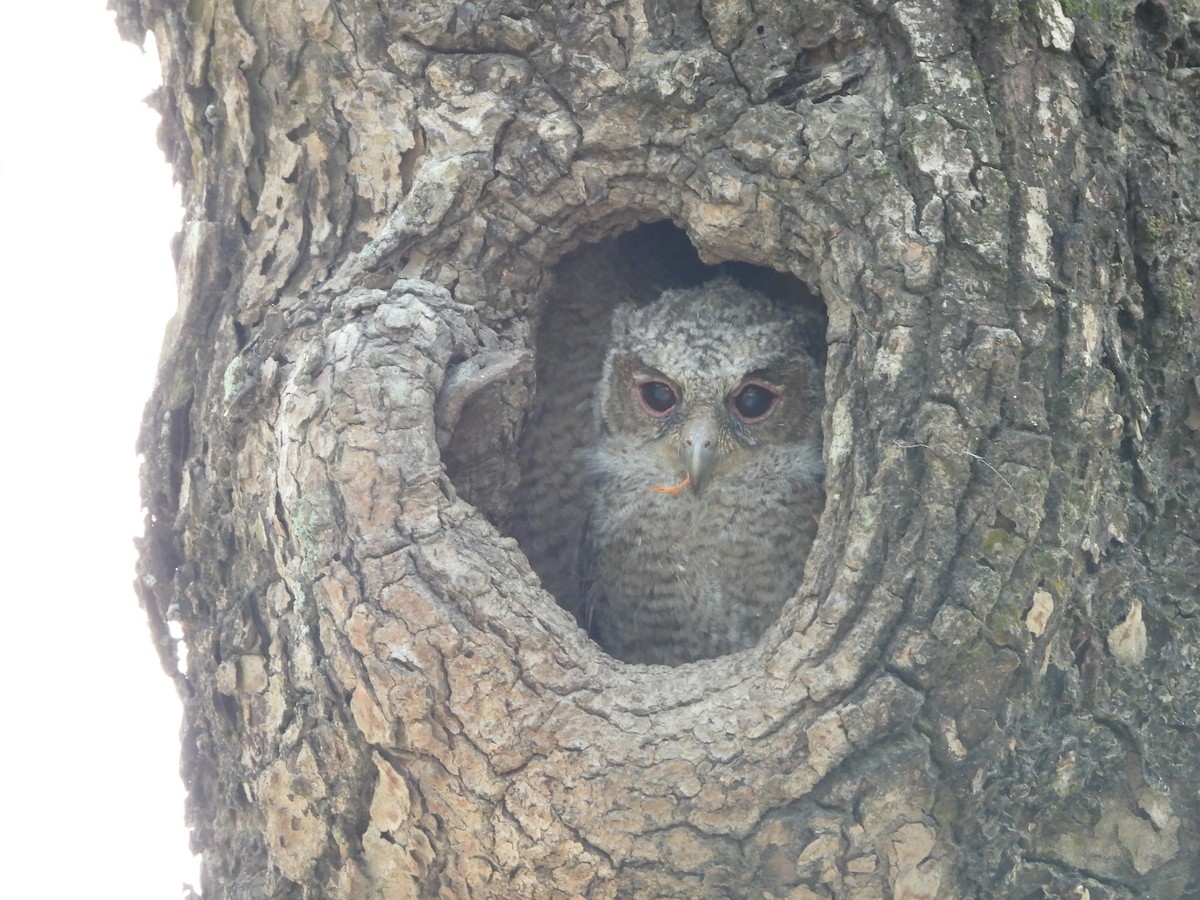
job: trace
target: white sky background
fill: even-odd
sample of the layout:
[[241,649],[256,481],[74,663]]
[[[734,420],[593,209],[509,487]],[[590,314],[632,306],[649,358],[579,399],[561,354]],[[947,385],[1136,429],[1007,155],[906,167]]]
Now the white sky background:
[[0,897],[112,896],[136,900],[180,897],[182,882],[196,879],[183,825],[183,790],[178,774],[180,703],[159,664],[133,590],[133,534],[142,531],[134,443],[175,291],[169,243],[180,222],[178,194],[155,138],[158,117],[141,102],[160,80],[156,55],[121,41],[103,0],[64,0],[51,4],[19,3],[6,6],[0,37],[0,305],[6,375],[0,412],[0,544],[4,560],[0,589],[0,802],[4,826]]

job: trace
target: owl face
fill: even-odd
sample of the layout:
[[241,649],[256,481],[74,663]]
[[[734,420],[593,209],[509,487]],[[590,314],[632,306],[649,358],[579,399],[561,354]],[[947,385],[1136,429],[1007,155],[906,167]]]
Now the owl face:
[[820,387],[814,367],[802,345],[796,323],[781,307],[726,278],[692,290],[669,291],[653,305],[640,309],[621,308],[614,317],[613,345],[608,355],[597,398],[601,434],[627,452],[639,450],[645,454],[647,479],[675,480],[654,486],[673,494],[687,487],[697,492],[727,469],[742,464],[766,447],[805,441],[819,434]]

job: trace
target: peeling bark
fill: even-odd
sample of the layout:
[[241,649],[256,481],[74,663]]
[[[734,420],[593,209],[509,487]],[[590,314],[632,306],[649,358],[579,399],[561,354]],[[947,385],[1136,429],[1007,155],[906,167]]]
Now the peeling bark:
[[[178,245],[180,298],[141,438],[147,519],[138,586],[165,664],[185,699],[184,770],[206,897],[773,897],[1190,896],[1200,892],[1198,666],[1200,241],[1200,10],[1192,3],[737,2],[226,3],[113,0],[126,36],[154,32],[164,65],[162,142],[184,187],[188,216]],[[754,650],[671,669],[623,665],[598,650],[550,593],[554,533],[521,533],[539,503],[529,479],[539,429],[562,426],[544,379],[555,353],[578,346],[581,379],[608,311],[626,295],[730,261],[803,284],[825,304],[827,503],[800,591]],[[685,261],[654,249],[668,234],[670,221],[699,254]],[[630,236],[654,241],[641,255],[624,252]]]

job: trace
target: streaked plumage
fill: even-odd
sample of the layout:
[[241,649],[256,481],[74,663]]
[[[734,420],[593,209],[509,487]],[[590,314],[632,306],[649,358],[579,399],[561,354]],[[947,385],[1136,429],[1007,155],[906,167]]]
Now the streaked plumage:
[[584,618],[591,634],[613,656],[631,662],[674,664],[721,655],[752,645],[798,586],[822,506],[820,416],[823,399],[819,371],[804,348],[799,324],[778,304],[723,277],[694,289],[668,291],[648,307],[620,307],[613,316],[612,341],[593,400],[598,438],[586,455],[588,517],[578,559]]

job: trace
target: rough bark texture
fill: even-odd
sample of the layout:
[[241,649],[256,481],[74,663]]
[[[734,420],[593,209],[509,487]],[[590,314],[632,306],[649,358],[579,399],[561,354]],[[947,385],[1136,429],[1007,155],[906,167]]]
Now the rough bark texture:
[[[1182,897],[1200,894],[1199,470],[1200,12],[1188,2],[666,2],[296,2],[113,0],[127,35],[153,30],[164,62],[163,141],[185,190],[188,217],[179,245],[180,300],[142,437],[148,519],[139,586],[164,657],[185,698],[184,773],[206,897],[1043,897]],[[619,269],[619,234],[660,219],[676,223],[708,264],[736,260],[800,279],[827,307],[826,509],[800,592],[754,651],[668,670],[624,665],[605,656],[543,588],[507,528],[516,507],[539,365],[538,324],[552,320],[555,266],[578,247]],[[615,299],[596,289],[579,322],[601,322]]]

